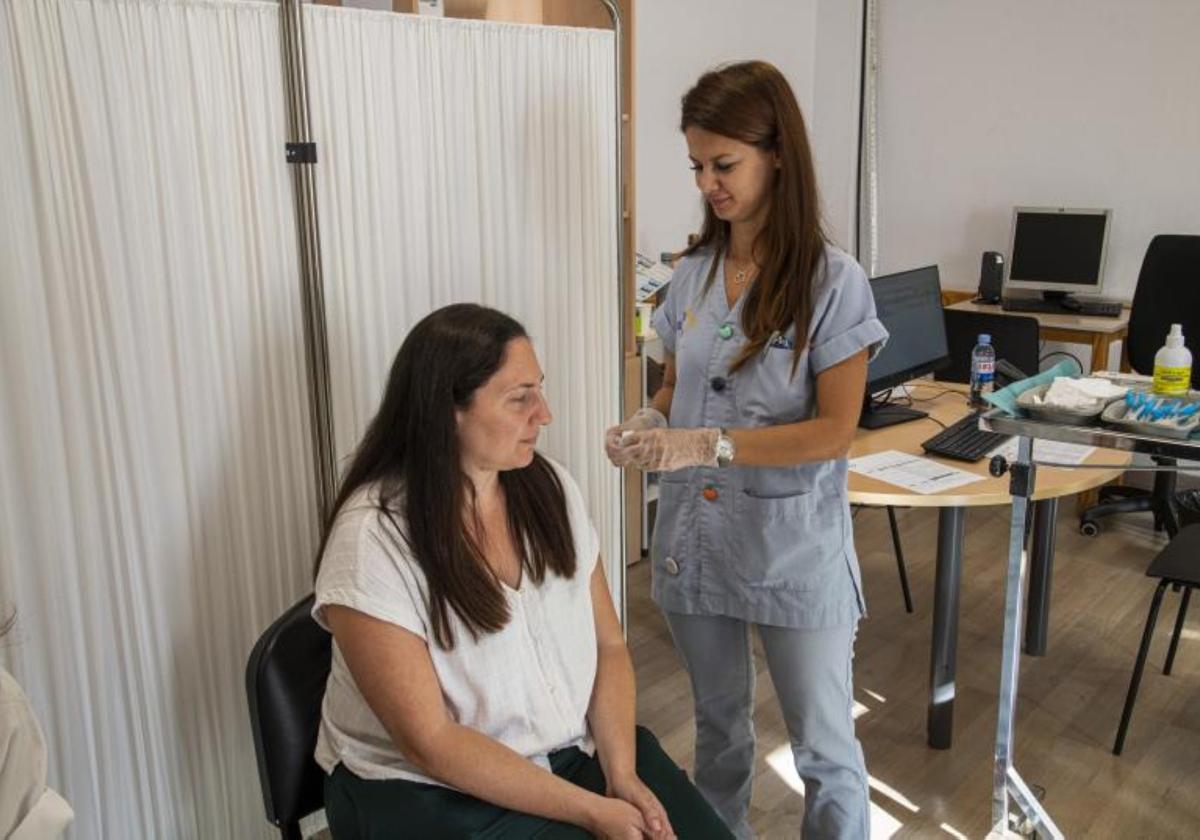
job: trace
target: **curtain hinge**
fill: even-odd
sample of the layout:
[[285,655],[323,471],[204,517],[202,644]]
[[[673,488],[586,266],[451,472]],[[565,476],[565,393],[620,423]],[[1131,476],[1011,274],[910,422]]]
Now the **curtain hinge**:
[[317,163],[317,148],[315,142],[290,142],[285,144],[286,156],[287,163],[292,164],[313,164]]

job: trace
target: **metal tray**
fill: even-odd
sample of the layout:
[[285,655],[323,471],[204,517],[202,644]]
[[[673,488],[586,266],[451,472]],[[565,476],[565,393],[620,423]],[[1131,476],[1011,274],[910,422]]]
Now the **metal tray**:
[[1200,441],[1192,439],[1182,440],[1099,426],[1087,426],[1047,422],[1033,418],[1012,418],[1000,409],[993,409],[980,416],[979,425],[981,429],[1003,434],[1107,448],[1116,450],[1192,460],[1200,460]]
[[1057,406],[1050,406],[1034,402],[1034,398],[1043,396],[1049,389],[1052,383],[1047,383],[1022,392],[1016,399],[1016,405],[1035,419],[1051,422],[1075,425],[1087,425],[1097,423],[1103,412],[1113,400],[1097,401],[1095,408],[1083,409],[1076,409]]
[[1187,439],[1200,425],[1200,414],[1193,415],[1182,425],[1170,425],[1136,420],[1129,417],[1129,406],[1122,400],[1111,404],[1105,409],[1100,418],[1103,423],[1114,426],[1133,433],[1156,437],[1163,437],[1177,439]]

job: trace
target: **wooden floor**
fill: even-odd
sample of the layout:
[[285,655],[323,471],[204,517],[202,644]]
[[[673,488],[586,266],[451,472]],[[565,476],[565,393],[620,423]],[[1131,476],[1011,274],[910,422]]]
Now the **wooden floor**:
[[[1154,585],[1143,572],[1164,538],[1153,533],[1144,513],[1110,519],[1100,537],[1089,539],[1078,535],[1072,505],[1064,503],[1059,521],[1048,656],[1022,658],[1016,763],[1026,781],[1044,788],[1046,807],[1069,838],[1200,838],[1200,607],[1193,606],[1171,677],[1160,674],[1179,596],[1167,593],[1123,757],[1111,756],[1111,747]],[[1007,507],[969,510],[959,636],[955,744],[948,752],[926,748],[925,735],[936,523],[936,511],[912,509],[898,512],[916,612],[905,614],[884,510],[862,509],[856,517],[856,538],[871,615],[861,623],[856,649],[855,684],[858,732],[871,774],[873,837],[983,837],[988,831],[1003,605],[1003,568],[1009,523]],[[640,721],[657,734],[669,753],[691,770],[693,729],[690,690],[660,614],[649,598],[649,565],[643,561],[629,569],[629,640],[638,676]],[[760,651],[756,714],[759,747],[751,823],[762,838],[797,837],[802,801],[770,681]]]

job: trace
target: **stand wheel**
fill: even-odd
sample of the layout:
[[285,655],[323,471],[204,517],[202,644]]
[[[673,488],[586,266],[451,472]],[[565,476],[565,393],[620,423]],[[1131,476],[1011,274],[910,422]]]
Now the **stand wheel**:
[[1080,523],[1079,530],[1080,534],[1087,537],[1094,537],[1098,536],[1100,530],[1097,523],[1090,521],[1085,521]]

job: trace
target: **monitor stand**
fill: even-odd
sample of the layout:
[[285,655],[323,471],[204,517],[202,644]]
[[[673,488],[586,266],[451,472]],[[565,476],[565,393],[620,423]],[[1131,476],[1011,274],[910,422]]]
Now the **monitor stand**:
[[920,419],[928,416],[927,412],[905,406],[887,404],[872,406],[869,394],[864,401],[858,425],[865,429],[876,429]]

